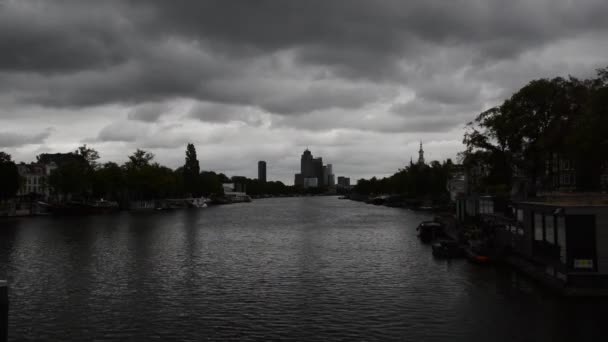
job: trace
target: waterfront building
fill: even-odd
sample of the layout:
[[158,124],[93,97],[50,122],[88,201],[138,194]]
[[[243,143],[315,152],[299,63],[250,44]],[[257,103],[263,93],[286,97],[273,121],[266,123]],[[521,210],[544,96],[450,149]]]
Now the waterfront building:
[[544,274],[552,280],[567,288],[574,289],[599,288],[608,289],[608,199],[604,197],[582,195],[566,196],[519,202],[514,204],[516,224],[508,227],[504,227],[497,233],[498,241],[510,248],[514,254],[528,261],[536,267],[539,274]]
[[48,184],[48,179],[52,171],[57,168],[56,164],[52,161],[47,164],[41,163],[31,163],[29,164],[21,163],[16,166],[19,174],[22,179],[17,195],[22,196],[32,194],[41,196],[47,200],[50,196],[51,190]]
[[493,250],[492,254],[547,286],[566,295],[597,294],[601,293],[608,294],[608,197],[601,194],[572,193],[567,195],[562,194],[517,201],[510,201],[504,197],[486,195],[482,196],[459,196],[456,202],[456,215],[459,221],[473,223],[483,232]]
[[266,183],[267,179],[267,173],[266,175],[267,170],[267,168],[266,170],[267,165],[265,161],[259,161],[258,164],[258,180],[263,183]]

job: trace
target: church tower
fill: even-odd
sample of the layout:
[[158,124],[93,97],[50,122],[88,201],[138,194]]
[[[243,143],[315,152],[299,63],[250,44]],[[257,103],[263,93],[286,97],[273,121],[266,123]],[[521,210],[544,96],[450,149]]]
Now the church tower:
[[424,152],[422,144],[422,142],[420,142],[419,156],[418,160],[418,164],[421,165],[425,164],[424,156]]

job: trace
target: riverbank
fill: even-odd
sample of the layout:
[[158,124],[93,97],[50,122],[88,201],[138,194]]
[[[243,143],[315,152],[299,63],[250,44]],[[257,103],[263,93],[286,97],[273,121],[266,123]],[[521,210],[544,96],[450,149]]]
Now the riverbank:
[[382,194],[378,195],[363,195],[355,193],[344,195],[340,197],[342,198],[374,205],[384,206],[398,208],[403,208],[436,213],[449,211],[453,207],[446,203],[438,200],[408,197],[401,195]]
[[89,341],[164,340],[234,340],[247,336],[260,340],[340,340],[397,341],[405,339],[416,341],[581,341],[580,334],[601,334],[608,308],[605,302],[576,300],[570,301],[547,293],[526,278],[506,268],[479,267],[462,260],[443,260],[432,257],[429,246],[419,243],[415,235],[417,223],[433,218],[425,212],[393,209],[330,197],[299,197],[295,198],[271,198],[246,204],[218,206],[208,210],[179,210],[146,214],[127,212],[111,215],[5,220],[0,232],[0,278],[8,280],[10,290],[9,340]]

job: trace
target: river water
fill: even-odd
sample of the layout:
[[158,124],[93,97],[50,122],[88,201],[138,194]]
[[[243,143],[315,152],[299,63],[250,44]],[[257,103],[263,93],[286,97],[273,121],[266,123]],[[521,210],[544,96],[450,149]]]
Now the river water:
[[252,203],[168,212],[119,213],[114,215],[83,217],[44,217],[0,220],[0,278],[8,279],[10,286],[9,339],[75,341],[104,340],[230,340],[371,341],[398,340],[421,341],[592,341],[608,321],[608,307],[603,300],[563,300],[546,293],[525,278],[509,270],[473,265],[463,260],[444,261],[432,258],[429,246],[421,244],[416,237],[416,225],[428,215],[401,209],[380,207],[329,197],[256,200]]

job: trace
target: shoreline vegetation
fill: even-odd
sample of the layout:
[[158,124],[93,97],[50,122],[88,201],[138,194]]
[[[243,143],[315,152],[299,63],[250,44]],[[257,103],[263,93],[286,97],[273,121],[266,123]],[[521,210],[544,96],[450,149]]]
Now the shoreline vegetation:
[[[520,184],[527,196],[535,196],[537,192],[549,189],[552,181],[548,165],[556,155],[563,160],[571,161],[576,171],[576,187],[571,191],[599,191],[606,185],[601,175],[608,174],[608,140],[605,133],[608,127],[608,68],[598,69],[595,78],[581,80],[573,77],[533,80],[498,106],[483,112],[467,124],[463,140],[466,150],[458,154],[458,164],[451,160],[424,162],[423,157],[416,163],[411,162],[390,177],[361,179],[352,188],[338,188],[337,194],[375,204],[420,209],[450,209],[454,205],[447,184],[456,173],[471,175],[466,184],[468,193],[508,195],[514,187]],[[85,144],[73,152],[38,155],[35,164],[50,167],[37,185],[44,194],[21,191],[25,180],[19,175],[18,168],[29,164],[15,164],[9,154],[0,151],[0,217],[12,206],[31,205],[47,201],[52,204],[83,203],[105,206],[115,202],[119,209],[131,209],[132,204],[171,199],[206,198],[212,204],[230,203],[224,192],[223,184],[230,183],[235,185],[235,190],[255,198],[304,195],[318,195],[327,193],[328,189],[288,186],[279,181],[264,182],[240,176],[229,177],[222,173],[201,170],[194,145],[189,143],[186,148],[184,165],[174,170],[155,162],[153,153],[137,148],[121,166],[114,162],[98,163],[99,153]]]
[[[466,149],[458,154],[457,165],[449,159],[442,163],[434,161],[427,165],[423,163],[411,164],[389,177],[382,178],[360,179],[352,191],[359,196],[367,196],[371,199],[384,197],[423,201],[429,206],[442,206],[450,202],[447,186],[449,179],[458,174],[467,176],[465,193],[488,194],[510,197],[513,191],[527,198],[543,193],[555,191],[582,192],[608,191],[608,77],[608,67],[596,70],[596,76],[588,79],[579,79],[571,76],[532,80],[500,104],[481,113],[472,121],[466,124],[463,140]],[[562,175],[553,173],[555,168],[568,170],[570,174]]]
[[[94,149],[86,145],[80,146],[75,152],[38,155],[35,163],[27,164],[16,164],[8,154],[0,151],[0,216],[21,216],[42,215],[52,213],[61,215],[103,213],[119,210],[166,210],[193,207],[194,208],[243,202],[250,202],[252,198],[280,197],[306,195],[318,195],[326,193],[328,189],[304,189],[294,186],[288,186],[279,181],[269,181],[265,182],[241,176],[228,177],[224,174],[211,171],[201,171],[194,145],[189,143],[186,148],[184,165],[174,170],[154,161],[154,154],[138,148],[123,165],[114,162],[98,163],[99,153]],[[35,169],[36,192],[22,192],[30,187],[29,180],[19,175],[18,167]],[[225,192],[225,184],[231,185],[232,189]]]

